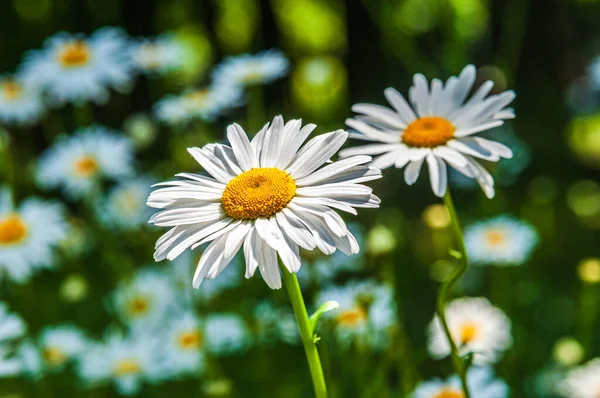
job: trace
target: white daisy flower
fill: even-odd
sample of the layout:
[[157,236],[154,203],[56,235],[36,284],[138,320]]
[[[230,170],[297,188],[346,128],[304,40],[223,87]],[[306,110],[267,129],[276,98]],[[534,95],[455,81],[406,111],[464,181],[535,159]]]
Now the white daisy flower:
[[20,344],[17,349],[15,355],[19,362],[20,372],[21,375],[34,380],[39,379],[44,373],[44,365],[41,352],[35,343],[29,339],[27,339]]
[[178,70],[183,69],[187,51],[189,51],[175,35],[171,33],[164,33],[156,37],[137,39],[130,45],[130,52],[136,67],[142,72],[151,75],[164,75]]
[[277,253],[290,272],[297,272],[301,266],[299,247],[309,250],[317,248],[326,254],[332,254],[338,249],[347,254],[358,254],[359,246],[343,220],[333,209],[339,209],[356,214],[354,207],[378,207],[380,201],[362,182],[380,178],[381,172],[363,165],[371,160],[368,156],[355,157],[321,166],[331,158],[347,138],[348,133],[342,130],[321,135],[301,146],[315,126],[310,124],[301,129],[301,120],[293,120],[284,125],[283,119],[278,115],[271,126],[267,125],[250,141],[240,126],[236,124],[228,126],[228,138],[232,146],[214,144],[188,150],[210,175],[210,177],[187,173],[178,174],[183,180],[157,184],[165,187],[153,191],[148,200],[148,206],[163,209],[149,220],[157,226],[174,227],[157,241],[154,259],[158,261],[165,259],[173,260],[189,247],[193,249],[206,242],[211,242],[200,259],[193,280],[193,286],[198,288],[204,278],[213,279],[219,275],[243,245],[246,264],[246,278],[252,277],[258,267],[267,284],[274,289],[281,289],[281,278],[277,257]]
[[252,342],[250,331],[246,323],[241,316],[234,313],[214,313],[206,316],[204,320],[204,326],[205,346],[208,352],[215,355],[228,355],[242,352],[248,349]]
[[36,123],[45,115],[46,111],[39,89],[26,81],[19,76],[10,76],[6,75],[0,77],[0,123],[10,126],[28,126]]
[[[508,398],[509,394],[509,389],[505,382],[495,378],[493,369],[489,367],[472,367],[468,370],[467,379],[467,384],[472,398]],[[414,398],[464,398],[461,382],[458,376],[454,375],[445,381],[438,379],[431,380],[419,383],[419,384],[409,397]]]
[[43,49],[32,51],[27,55],[23,64],[23,72],[27,79],[37,86],[42,87],[53,104],[94,102],[103,104],[108,100],[110,87],[122,92],[129,90],[133,82],[133,74],[134,66],[127,49],[127,36],[121,29],[113,28],[101,28],[87,38],[81,34],[58,33],[45,41]]
[[19,315],[10,312],[6,303],[0,301],[0,377],[8,377],[13,376],[22,371],[22,363],[19,358],[12,355],[11,354],[10,344],[25,334],[27,328],[25,323]]
[[339,308],[325,313],[324,318],[330,320],[334,326],[337,340],[343,345],[348,347],[354,344],[361,345],[367,345],[372,348],[381,349],[386,348],[390,342],[392,328],[396,322],[396,309],[392,287],[369,280],[351,282],[343,286],[331,286],[326,288],[318,294],[315,300],[316,304],[320,305],[328,301],[335,301],[339,303]]
[[[448,304],[446,311],[446,318],[453,340],[457,345],[461,356],[473,353],[473,363],[477,364],[496,363],[505,351],[512,346],[511,321],[502,310],[491,305],[487,299],[480,297],[478,298],[463,298],[454,300]],[[428,350],[432,357],[440,359],[450,355],[450,346],[437,314],[429,325]]]
[[474,264],[487,265],[520,265],[528,260],[539,241],[539,237],[535,229],[529,224],[518,219],[506,215],[502,215],[484,221],[467,226],[464,233],[467,250],[470,262]]
[[239,87],[228,85],[218,84],[200,89],[188,90],[179,95],[168,95],[156,103],[153,108],[153,112],[157,120],[170,125],[186,124],[196,120],[212,121],[225,110],[241,105],[243,93]]
[[595,358],[583,365],[570,370],[567,374],[565,379],[562,384],[562,389],[566,397],[573,398],[597,398],[600,394],[600,358]]
[[280,51],[272,49],[254,54],[246,54],[227,58],[219,65],[215,67],[212,76],[213,80],[218,84],[226,85],[247,86],[261,84],[267,84],[287,75],[289,68],[289,61],[285,55]]
[[61,325],[48,327],[42,331],[38,340],[38,345],[46,369],[52,371],[58,371],[63,370],[67,363],[75,359],[86,349],[88,342],[82,330],[73,325],[65,324]]
[[118,229],[136,229],[147,224],[148,218],[152,215],[152,211],[145,204],[147,198],[151,191],[151,186],[155,180],[148,177],[141,177],[120,183],[109,192],[106,197],[99,200],[96,206],[96,211],[98,216],[107,226]]
[[137,272],[132,279],[121,282],[111,295],[110,306],[123,322],[135,330],[147,329],[156,327],[179,304],[176,291],[172,280],[168,274],[152,268],[145,268]]
[[53,250],[67,235],[68,228],[65,220],[63,207],[60,203],[46,201],[33,197],[25,199],[17,208],[13,205],[10,192],[6,189],[0,189],[0,269],[8,279],[18,283],[24,283],[41,269],[53,267]]
[[205,345],[205,338],[200,319],[194,314],[190,312],[186,312],[175,317],[167,324],[166,338],[163,342],[163,350],[164,356],[163,361],[165,374],[168,378],[170,376],[187,375],[196,375],[204,371],[205,363],[204,349]]
[[46,188],[55,188],[60,187],[68,197],[79,198],[86,196],[94,191],[103,179],[107,178],[116,180],[127,177],[133,174],[133,166],[134,146],[130,139],[119,133],[100,126],[96,126],[81,129],[72,136],[62,138],[42,155],[37,168],[37,183]]
[[149,333],[143,333],[126,338],[116,335],[109,336],[105,342],[92,344],[89,349],[83,352],[78,363],[77,372],[81,380],[90,387],[112,381],[120,394],[131,396],[138,393],[144,380],[151,382],[157,380],[161,377],[161,364],[157,354],[159,350],[159,345],[163,343]]
[[357,131],[351,137],[377,143],[360,147],[346,149],[340,153],[341,157],[359,155],[377,155],[371,166],[382,169],[392,166],[399,168],[405,167],[405,180],[410,186],[416,182],[425,160],[429,168],[432,189],[437,196],[442,197],[447,189],[447,164],[470,178],[475,178],[489,198],[494,197],[494,181],[490,174],[474,158],[492,161],[512,157],[512,151],[504,145],[481,137],[472,136],[476,133],[502,125],[504,121],[515,117],[514,111],[507,107],[516,95],[509,91],[487,97],[494,84],[490,81],[485,83],[467,100],[475,80],[476,70],[473,65],[466,66],[459,76],[449,78],[444,85],[440,79],[433,79],[430,88],[423,74],[416,74],[409,95],[412,108],[400,93],[391,87],[384,92],[393,109],[371,104],[355,104],[352,109],[360,115],[353,119],[347,119],[346,124]]

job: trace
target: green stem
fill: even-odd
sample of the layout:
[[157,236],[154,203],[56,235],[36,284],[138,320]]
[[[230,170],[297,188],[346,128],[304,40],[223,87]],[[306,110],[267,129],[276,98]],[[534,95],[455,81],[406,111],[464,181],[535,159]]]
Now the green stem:
[[449,189],[448,189],[443,199],[446,207],[450,215],[452,226],[460,254],[458,261],[458,265],[452,272],[446,281],[439,287],[437,302],[437,314],[449,343],[451,348],[451,355],[454,367],[456,372],[460,378],[465,398],[470,398],[470,394],[467,385],[466,376],[468,365],[460,356],[459,351],[456,344],[453,340],[445,315],[445,307],[450,293],[453,287],[457,282],[466,272],[468,265],[468,259],[462,232]]
[[266,122],[266,112],[265,108],[263,86],[257,84],[252,86],[248,87],[248,98],[247,109],[248,123],[247,130],[251,135],[256,134],[259,130]]
[[327,391],[322,367],[319,355],[309,323],[308,313],[303,299],[298,280],[295,274],[289,272],[285,267],[282,267],[283,278],[293,309],[299,329],[301,338],[304,348],[314,388],[316,398],[327,398]]

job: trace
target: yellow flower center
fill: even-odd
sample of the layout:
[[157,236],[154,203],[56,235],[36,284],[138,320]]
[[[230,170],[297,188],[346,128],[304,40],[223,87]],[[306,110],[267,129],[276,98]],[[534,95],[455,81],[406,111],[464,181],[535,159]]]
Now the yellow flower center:
[[185,98],[191,106],[202,106],[205,102],[209,96],[209,92],[208,89],[199,89],[201,90],[196,90],[185,94]]
[[135,360],[129,359],[124,359],[119,362],[115,368],[115,374],[118,376],[122,376],[131,375],[139,372],[141,369],[139,365]]
[[411,147],[426,147],[431,148],[443,145],[451,139],[452,139],[455,129],[453,125],[445,118],[431,116],[433,117],[422,117],[412,122],[404,131],[402,135],[402,142]]
[[54,366],[58,366],[65,362],[67,358],[65,354],[60,349],[53,347],[48,347],[43,350],[43,357],[45,361]]
[[160,54],[160,50],[159,46],[153,43],[145,43],[140,47],[138,55],[140,62],[145,68],[150,69],[157,69],[161,64]]
[[492,230],[487,233],[486,239],[488,244],[495,246],[501,245],[505,242],[506,238],[505,234],[503,232],[496,230]]
[[464,345],[469,343],[473,341],[478,336],[479,332],[479,328],[475,324],[471,323],[467,323],[461,326],[459,337],[459,342]]
[[348,327],[355,327],[362,323],[366,320],[367,316],[366,312],[362,308],[356,307],[358,308],[353,308],[342,312],[341,314],[337,316],[337,320],[338,324]]
[[147,312],[148,311],[150,306],[148,302],[149,301],[142,297],[137,297],[133,299],[132,299],[129,304],[129,313],[132,315],[141,315]]
[[22,88],[20,84],[15,81],[11,79],[6,79],[2,84],[2,91],[6,99],[11,100],[16,100],[21,96],[22,92]]
[[462,392],[454,389],[443,388],[440,392],[433,396],[433,398],[464,398],[464,396]]
[[185,349],[194,349],[198,348],[202,345],[203,341],[203,337],[200,331],[196,330],[192,330],[180,334],[178,337],[178,344],[180,348]]
[[287,205],[295,195],[296,189],[295,181],[285,172],[276,168],[254,168],[243,173],[232,179],[227,185],[221,199],[224,209],[228,216],[234,219],[255,219],[261,217],[269,217],[275,214],[287,206]]
[[16,244],[22,241],[27,235],[27,227],[23,220],[16,214],[10,214],[0,220],[0,246],[5,246]]
[[63,67],[70,68],[76,68],[81,67],[89,63],[91,59],[91,52],[89,46],[82,40],[73,40],[63,45],[63,46],[58,53],[58,61]]
[[75,173],[82,177],[89,177],[95,174],[99,169],[97,161],[93,157],[89,156],[84,156],[76,161],[74,165]]

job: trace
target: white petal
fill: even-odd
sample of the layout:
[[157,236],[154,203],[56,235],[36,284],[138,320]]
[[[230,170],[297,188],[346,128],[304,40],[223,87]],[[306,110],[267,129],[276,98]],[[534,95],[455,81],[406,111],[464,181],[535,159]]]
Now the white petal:
[[282,286],[281,281],[281,277],[277,259],[277,255],[276,251],[269,246],[266,242],[262,241],[262,249],[260,253],[261,257],[259,260],[259,269],[261,274],[263,278],[267,284],[271,289],[280,289]]
[[467,128],[463,128],[457,129],[454,133],[454,137],[463,137],[494,128],[503,125],[504,121],[502,120],[494,120],[489,122],[488,122],[471,127]]
[[429,102],[429,93],[428,84],[427,80],[424,75],[420,74],[415,74],[413,78],[413,86],[409,90],[409,98],[415,110],[419,117],[428,116]]
[[465,156],[459,152],[453,149],[448,147],[441,146],[433,149],[434,154],[459,166],[460,167],[464,167],[468,162]]
[[408,151],[404,150],[405,151],[397,150],[392,151],[376,157],[370,165],[375,168],[380,169],[384,169],[394,165],[396,161],[399,156]]
[[385,107],[377,105],[371,104],[359,103],[352,106],[352,110],[357,113],[360,113],[372,117],[376,119],[380,119],[386,124],[394,127],[400,129],[405,128],[407,124],[405,124],[397,113]]
[[282,231],[286,234],[297,244],[301,247],[307,250],[312,250],[316,247],[312,235],[298,219],[286,216],[285,210],[280,212],[276,213],[276,219]]
[[397,143],[399,144],[372,144],[361,146],[343,149],[339,153],[340,158],[344,158],[353,156],[358,155],[376,155],[392,151],[396,149],[404,148],[407,146]]
[[446,189],[447,185],[447,171],[445,163],[434,155],[430,154],[426,158],[429,169],[430,175],[431,186],[433,191],[436,196],[441,197],[445,194]]
[[407,125],[416,120],[416,116],[414,112],[408,103],[400,93],[396,89],[392,88],[387,88],[384,92],[384,94],[390,103],[399,114],[403,122]]
[[470,137],[464,137],[466,138],[454,139],[447,142],[447,146],[465,154],[492,161],[496,161],[500,158],[494,154],[486,148],[482,147],[477,141]]
[[405,169],[405,180],[408,185],[412,185],[417,181],[422,164],[423,164],[424,158],[415,161],[411,161]]
[[260,167],[274,167],[279,159],[284,125],[283,118],[280,116],[276,116],[270,128],[266,131],[262,145],[262,149],[260,159]]
[[355,138],[366,140],[384,142],[384,143],[397,144],[399,141],[399,135],[397,131],[393,130],[381,130],[356,119],[346,119],[346,125],[352,128],[361,133],[360,135],[351,135]]
[[241,168],[245,171],[249,170],[254,167],[258,167],[258,161],[247,136],[243,129],[237,123],[227,126],[227,137],[231,145],[232,149]]
[[307,145],[311,145],[310,149],[303,152],[299,152],[287,169],[288,174],[295,179],[299,179],[308,175],[318,168],[335,154],[344,143],[348,137],[348,133],[343,130],[337,130],[337,131],[321,135],[310,141]]
[[489,140],[481,137],[473,137],[481,146],[489,150],[493,153],[503,158],[509,159],[513,157],[513,153],[511,149],[505,145],[501,143],[494,141]]
[[234,176],[226,172],[224,166],[220,160],[214,155],[209,152],[199,148],[188,148],[188,151],[205,170],[213,177],[217,180],[225,184],[227,184]]
[[296,180],[296,186],[302,186],[313,185],[318,183],[355,166],[367,163],[371,161],[371,156],[356,156],[338,161],[323,167],[309,175]]
[[244,255],[246,262],[246,269],[245,276],[247,279],[253,276],[258,266],[259,259],[262,259],[262,255],[260,252],[262,249],[262,242],[255,229],[253,227],[246,236],[244,243]]

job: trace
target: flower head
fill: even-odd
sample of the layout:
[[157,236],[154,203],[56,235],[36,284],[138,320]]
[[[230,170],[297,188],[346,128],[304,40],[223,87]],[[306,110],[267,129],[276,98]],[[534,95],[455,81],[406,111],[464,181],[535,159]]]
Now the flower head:
[[219,65],[215,69],[213,73],[213,78],[216,83],[220,85],[224,85],[247,86],[261,84],[267,84],[286,75],[289,69],[289,62],[283,53],[277,50],[268,50],[253,55],[248,54],[227,58]]
[[43,89],[53,103],[81,103],[90,102],[103,103],[108,100],[110,87],[123,92],[128,90],[133,82],[133,64],[127,49],[127,39],[125,34],[122,30],[115,28],[101,28],[87,38],[81,34],[58,33],[45,41],[43,49],[34,51],[28,54],[22,66],[24,75],[29,81]]
[[164,357],[165,371],[167,375],[175,376],[188,375],[186,374],[196,375],[204,369],[204,356],[205,336],[200,319],[196,315],[191,312],[185,312],[175,317],[167,324],[166,337],[163,347]]
[[539,241],[539,237],[536,231],[532,226],[525,222],[506,215],[502,215],[466,227],[464,232],[466,246],[470,261],[474,264],[487,265],[520,265],[527,261]]
[[98,217],[105,222],[107,226],[117,229],[135,229],[147,224],[148,217],[151,217],[151,211],[145,204],[146,199],[151,191],[151,184],[155,181],[147,177],[141,177],[139,178],[125,181],[112,189],[108,194],[106,198],[102,198],[97,204],[96,208]]
[[573,398],[597,398],[600,394],[600,358],[595,358],[583,365],[575,368],[567,373],[567,376],[562,384],[564,395]]
[[54,371],[63,370],[67,363],[77,358],[86,348],[88,343],[82,331],[73,325],[64,324],[56,326],[48,327],[43,330],[38,340],[38,346],[41,352],[41,358],[47,370]]
[[137,68],[142,72],[151,75],[155,74],[162,75],[182,69],[184,66],[184,60],[189,49],[185,47],[181,41],[177,40],[176,36],[170,33],[165,33],[153,38],[136,39],[130,46],[131,56]]
[[315,126],[311,124],[301,128],[301,121],[293,120],[284,124],[282,117],[276,117],[271,125],[267,125],[250,141],[240,126],[235,124],[228,127],[228,138],[232,146],[213,144],[188,150],[211,176],[205,176],[188,173],[178,174],[183,180],[162,183],[149,197],[148,205],[162,210],[149,220],[157,226],[173,227],[156,243],[155,259],[159,261],[166,258],[172,260],[189,248],[193,249],[206,242],[211,242],[200,259],[193,280],[194,287],[198,287],[204,278],[214,279],[222,272],[242,246],[246,262],[246,278],[252,277],[258,267],[266,283],[273,289],[281,288],[281,278],[277,258],[278,253],[284,266],[291,272],[297,272],[301,266],[299,247],[309,250],[317,248],[326,254],[332,254],[338,249],[347,254],[358,254],[359,246],[343,220],[334,209],[340,209],[356,215],[355,207],[378,207],[379,200],[363,182],[379,178],[381,174],[378,170],[363,165],[371,160],[369,156],[358,156],[321,166],[334,155],[347,138],[348,133],[341,130],[321,135],[302,145]]
[[206,348],[211,354],[218,355],[227,355],[242,352],[249,348],[252,342],[252,338],[248,326],[240,315],[233,313],[216,313],[207,315],[204,320],[204,334],[206,341]]
[[337,338],[342,345],[350,346],[354,343],[359,344],[366,344],[373,348],[381,349],[387,347],[390,342],[392,328],[396,321],[396,310],[392,287],[373,281],[350,282],[342,287],[332,286],[324,289],[316,298],[316,303],[321,304],[331,300],[339,303],[339,308],[328,312],[324,315],[332,324],[335,330]]
[[0,302],[0,376],[14,376],[23,370],[23,365],[20,358],[11,355],[9,344],[22,337],[25,333],[27,328],[25,323],[19,315],[9,312],[8,306],[4,302]]
[[[474,393],[473,397],[480,398],[507,398],[509,395],[509,389],[505,382],[495,378],[493,369],[488,367],[472,367],[468,370],[467,377],[467,385],[470,391]],[[410,398],[464,398],[461,383],[458,376],[454,375],[445,381],[438,379],[430,380],[420,383],[412,393]]]
[[467,100],[468,95],[475,81],[476,70],[473,65],[466,66],[459,76],[449,78],[444,85],[440,79],[434,79],[430,85],[422,74],[414,75],[414,83],[409,92],[410,105],[399,92],[392,88],[385,89],[385,95],[393,109],[371,104],[357,104],[352,109],[361,115],[346,121],[348,126],[359,132],[351,134],[353,138],[377,142],[370,145],[347,149],[341,152],[340,156],[364,155],[377,155],[371,166],[383,169],[392,166],[399,168],[405,167],[405,180],[408,185],[415,184],[424,161],[428,165],[433,192],[438,196],[443,196],[447,188],[447,164],[470,178],[475,178],[489,198],[494,196],[494,181],[490,174],[474,158],[494,161],[512,157],[512,151],[503,144],[472,135],[502,125],[505,119],[515,118],[513,110],[507,107],[516,95],[511,91],[488,96],[493,84],[490,80],[485,83]]
[[37,123],[46,113],[46,108],[43,102],[40,90],[20,76],[15,76],[5,75],[0,77],[0,122],[6,125],[27,126]]
[[89,195],[104,178],[117,179],[130,176],[133,172],[133,145],[130,139],[118,133],[99,126],[81,129],[73,136],[61,139],[43,154],[39,162],[37,170],[37,181],[42,187],[51,188],[61,187],[66,195],[75,198],[79,198]]
[[16,282],[21,283],[28,281],[30,277],[41,269],[51,267],[53,263],[52,259],[53,253],[52,249],[67,236],[67,226],[64,216],[64,208],[58,203],[45,201],[33,197],[25,199],[18,208],[13,205],[10,192],[6,189],[0,189],[0,268],[8,278]]
[[[486,298],[461,298],[449,303],[446,310],[446,316],[449,329],[453,339],[462,355],[473,354],[473,362],[476,364],[495,363],[506,349],[511,347],[512,343],[510,319],[499,309],[491,305]],[[429,335],[428,348],[431,355],[436,358],[442,358],[450,355],[450,346],[438,317],[436,315],[429,326]]]

